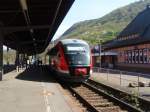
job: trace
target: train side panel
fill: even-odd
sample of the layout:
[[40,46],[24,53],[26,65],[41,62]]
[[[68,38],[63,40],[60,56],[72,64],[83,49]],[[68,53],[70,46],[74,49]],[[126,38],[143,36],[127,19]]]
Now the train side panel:
[[58,55],[59,59],[58,57],[59,63],[58,67],[59,65],[59,71],[66,73],[70,73],[68,71],[68,66],[67,62],[65,58],[63,47],[60,43],[59,48],[59,53],[58,51],[59,54]]

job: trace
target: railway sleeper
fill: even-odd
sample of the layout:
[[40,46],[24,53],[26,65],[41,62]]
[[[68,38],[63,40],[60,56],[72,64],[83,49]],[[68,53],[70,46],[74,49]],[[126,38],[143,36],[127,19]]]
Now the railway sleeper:
[[94,101],[96,100],[89,100],[89,99],[86,101],[93,103],[93,102],[96,103],[104,103],[109,101],[106,99],[102,99]]
[[83,96],[94,97],[99,97],[103,98],[104,97],[98,94],[91,94],[85,93],[87,94],[80,93],[79,94]]
[[92,94],[92,95],[97,93],[90,91],[76,91],[83,94]]
[[100,96],[99,96],[82,96],[85,98],[91,100],[100,100],[104,98]]
[[89,93],[93,94],[96,93],[90,90],[86,91],[88,90],[78,90],[74,89],[77,91],[81,93]]
[[84,91],[82,90],[88,91],[92,91],[88,88],[84,87],[79,87],[74,89],[77,89],[75,90]]
[[104,103],[90,103],[95,107],[109,107],[113,106],[113,103],[111,102],[106,102]]
[[82,105],[79,101],[75,101],[76,105],[80,107],[82,107]]
[[92,91],[78,91],[77,89],[78,92],[86,94],[88,93],[91,94],[98,94]]
[[122,111],[119,106],[113,106],[109,107],[96,107],[97,110],[99,110],[99,112],[122,112]]
[[81,86],[75,88],[78,89],[83,89],[87,87],[81,85]]
[[87,108],[81,107],[80,107],[82,111],[83,112],[87,112]]
[[99,95],[97,94],[90,94],[86,93],[86,94],[81,93],[81,95],[91,97],[99,97]]
[[79,87],[74,88],[80,90],[86,89],[87,91],[88,89],[88,88],[81,86]]
[[101,101],[102,99],[103,98],[93,97],[83,97],[84,99],[89,101],[90,100]]
[[103,97],[101,95],[94,93],[87,93],[89,92],[85,93],[79,92],[78,93],[85,96],[99,96]]

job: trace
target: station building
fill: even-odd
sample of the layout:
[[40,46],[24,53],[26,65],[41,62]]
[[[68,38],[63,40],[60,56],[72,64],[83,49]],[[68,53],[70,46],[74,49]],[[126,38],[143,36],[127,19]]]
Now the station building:
[[[101,44],[94,46],[90,49],[92,49],[92,62],[94,67],[99,67],[106,68],[106,67],[110,68],[114,68],[114,66],[117,61],[117,52],[113,51],[109,51],[108,49],[108,51],[104,50],[104,45],[99,45]],[[105,44],[108,43],[107,41]]]
[[112,68],[122,69],[126,70],[139,71],[150,71],[150,6],[146,6],[148,7],[145,9],[136,16],[118,36],[117,38],[109,42],[103,44],[103,53],[101,53],[101,63],[102,65],[106,65],[108,66],[106,67],[111,67],[107,65],[111,65]]

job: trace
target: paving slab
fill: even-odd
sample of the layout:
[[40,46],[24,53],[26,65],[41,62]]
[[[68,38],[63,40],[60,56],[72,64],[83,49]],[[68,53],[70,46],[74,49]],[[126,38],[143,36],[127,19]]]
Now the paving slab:
[[[138,94],[145,98],[149,99],[150,101],[150,87],[133,87],[135,88],[131,87],[128,87],[129,83],[132,82],[138,82],[138,78],[137,76],[127,75],[122,74],[121,78],[121,82],[120,79],[120,74],[111,73],[107,74],[109,73],[101,73],[95,72],[91,75],[91,79],[101,82],[107,85],[109,85],[115,88],[117,88],[130,93],[130,92],[133,93],[133,92]],[[150,78],[146,77],[140,77],[139,80],[140,81],[148,83],[150,82]]]
[[42,71],[42,70],[34,68],[33,70],[31,69],[27,70],[23,70],[20,72],[13,71],[3,76],[3,81],[0,82],[0,112],[72,112],[72,110],[59,89],[59,84],[49,77],[47,76],[45,76],[45,72]]

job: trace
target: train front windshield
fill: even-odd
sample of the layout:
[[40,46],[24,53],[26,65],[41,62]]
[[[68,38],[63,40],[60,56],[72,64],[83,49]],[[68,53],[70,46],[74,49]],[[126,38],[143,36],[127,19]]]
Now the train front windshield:
[[65,51],[66,57],[70,65],[89,65],[90,63],[90,50],[88,45],[78,44],[72,44],[70,45],[66,45],[65,47]]

